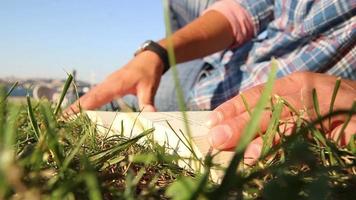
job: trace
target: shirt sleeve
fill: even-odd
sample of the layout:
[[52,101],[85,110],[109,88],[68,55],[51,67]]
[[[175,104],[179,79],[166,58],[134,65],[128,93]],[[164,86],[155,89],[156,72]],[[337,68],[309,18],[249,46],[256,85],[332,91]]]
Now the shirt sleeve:
[[269,22],[273,20],[273,16],[274,6],[273,0],[220,0],[215,3],[202,13],[212,10],[217,11],[224,15],[228,20],[232,28],[236,41],[234,47],[238,45],[254,36],[256,36],[266,28]]
[[212,10],[216,11],[225,16],[229,23],[232,29],[235,40],[231,47],[233,48],[242,44],[253,37],[254,31],[253,22],[251,19],[251,17],[247,11],[241,6],[233,0],[222,0],[216,2],[206,10],[203,13],[203,14],[207,12]]
[[274,0],[235,0],[236,2],[246,9],[247,12],[251,15],[253,23],[254,29],[254,36],[256,36],[265,29],[270,22],[274,19]]

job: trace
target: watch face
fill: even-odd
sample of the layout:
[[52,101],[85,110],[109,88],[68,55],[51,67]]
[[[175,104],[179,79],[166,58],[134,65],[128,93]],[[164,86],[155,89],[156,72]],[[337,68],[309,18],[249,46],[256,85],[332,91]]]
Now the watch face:
[[136,56],[137,55],[146,50],[146,49],[152,42],[152,40],[147,40],[149,41],[145,41],[139,48],[135,53],[134,55]]
[[144,42],[141,47],[142,50],[146,50],[147,46],[149,46],[150,45],[152,41],[151,40],[147,40],[149,41]]

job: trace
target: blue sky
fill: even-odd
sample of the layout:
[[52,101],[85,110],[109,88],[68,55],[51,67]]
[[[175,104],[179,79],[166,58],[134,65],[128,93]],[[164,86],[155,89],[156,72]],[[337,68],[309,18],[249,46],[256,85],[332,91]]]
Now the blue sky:
[[78,72],[78,78],[84,80],[93,80],[97,82],[101,80],[111,72],[121,67],[131,58],[133,53],[140,44],[148,39],[158,40],[165,35],[163,16],[162,0],[0,0],[0,77],[15,75],[19,77],[41,77],[62,78],[66,76],[65,71],[71,71],[74,67]]

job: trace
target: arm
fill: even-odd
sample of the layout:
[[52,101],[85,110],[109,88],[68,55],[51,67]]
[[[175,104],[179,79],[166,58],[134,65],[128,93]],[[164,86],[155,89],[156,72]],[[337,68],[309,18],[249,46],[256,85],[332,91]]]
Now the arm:
[[[130,94],[137,95],[140,108],[144,108],[148,111],[154,111],[154,96],[158,87],[163,68],[163,64],[159,57],[154,53],[147,51],[141,53],[120,69],[114,72],[101,83],[94,88],[69,107],[64,113],[70,114],[79,112],[79,107],[86,109],[95,109],[111,101],[112,99]],[[228,19],[220,12],[213,10],[205,12],[206,13],[191,23],[175,33],[172,37],[176,59],[178,63],[205,56],[209,54],[229,47],[234,43],[235,37],[231,26]],[[159,43],[165,48],[167,44],[166,39],[162,39]]]
[[[175,33],[172,38],[174,46],[176,59],[178,63],[203,57],[208,55],[228,48],[232,46],[237,47],[252,38],[254,34],[254,28],[252,18],[249,12],[234,0],[222,0],[224,1],[219,1],[214,4],[205,11],[202,16]],[[166,41],[165,39],[159,43],[166,48]]]
[[[209,11],[172,35],[172,40],[173,42],[175,55],[177,63],[179,63],[203,57],[215,52],[225,49],[234,43],[234,38],[231,26],[225,16],[220,13],[216,11]],[[162,39],[159,43],[164,47],[167,48],[167,43],[166,39]]]
[[[274,17],[274,0],[222,0],[215,3],[205,11],[203,15],[182,29],[176,32],[173,36],[173,41],[176,59],[178,63],[206,56],[232,46],[237,47],[263,31]],[[166,40],[161,40],[160,44],[166,48]]]

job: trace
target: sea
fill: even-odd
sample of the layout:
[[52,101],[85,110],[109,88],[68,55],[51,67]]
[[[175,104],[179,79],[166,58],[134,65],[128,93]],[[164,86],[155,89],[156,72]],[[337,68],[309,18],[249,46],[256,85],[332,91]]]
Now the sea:
[[17,87],[11,92],[10,96],[15,97],[25,97],[28,93],[31,97],[32,95],[32,90],[25,88],[21,87]]

